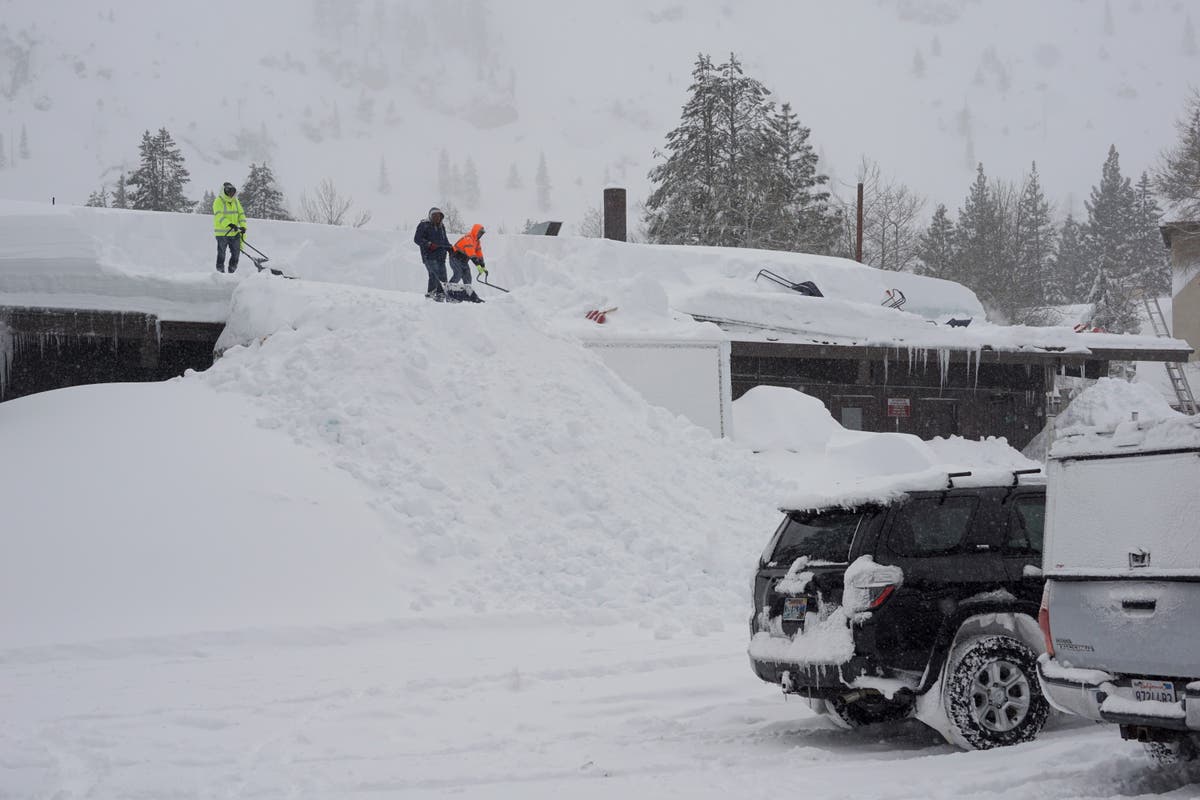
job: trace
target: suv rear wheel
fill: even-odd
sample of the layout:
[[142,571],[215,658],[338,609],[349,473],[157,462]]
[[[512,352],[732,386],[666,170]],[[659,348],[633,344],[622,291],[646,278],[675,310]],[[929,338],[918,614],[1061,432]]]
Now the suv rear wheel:
[[1178,739],[1168,742],[1149,742],[1144,745],[1146,752],[1157,762],[1161,765],[1166,766],[1178,763],[1200,760],[1200,735],[1194,734],[1184,734]]
[[1035,738],[1045,723],[1049,709],[1037,679],[1035,670],[1036,656],[1030,648],[1018,640],[1002,635],[987,635],[965,640],[952,653],[948,662],[943,701],[954,743],[966,749],[986,749],[1029,741]]

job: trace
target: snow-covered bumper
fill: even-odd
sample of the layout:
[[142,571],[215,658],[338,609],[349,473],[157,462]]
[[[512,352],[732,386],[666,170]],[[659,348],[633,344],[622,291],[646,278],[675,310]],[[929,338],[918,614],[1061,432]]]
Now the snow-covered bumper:
[[753,670],[760,679],[778,685],[786,692],[818,697],[843,693],[854,685],[859,676],[878,676],[878,670],[871,660],[856,654],[852,628],[844,614],[839,610],[824,620],[792,635],[785,635],[773,625],[774,630],[758,630],[751,635],[748,652]]
[[1200,731],[1200,681],[1185,682],[1114,675],[1100,670],[1068,668],[1047,655],[1041,655],[1038,664],[1038,674],[1043,693],[1053,707],[1060,711],[1095,720],[1133,727],[1182,731]]

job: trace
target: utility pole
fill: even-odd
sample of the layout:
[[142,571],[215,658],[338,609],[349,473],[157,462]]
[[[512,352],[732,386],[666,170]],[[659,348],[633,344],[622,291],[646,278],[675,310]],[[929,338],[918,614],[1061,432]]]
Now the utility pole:
[[864,183],[860,182],[857,185],[857,209],[856,214],[857,218],[856,227],[855,260],[862,264],[863,228]]

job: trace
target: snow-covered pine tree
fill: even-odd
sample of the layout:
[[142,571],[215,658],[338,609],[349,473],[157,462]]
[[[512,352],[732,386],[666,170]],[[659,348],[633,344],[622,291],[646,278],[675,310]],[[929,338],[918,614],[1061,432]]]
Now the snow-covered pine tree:
[[2,134],[0,134],[0,169],[5,169],[8,165],[7,152],[4,143],[4,138]]
[[1165,248],[1160,230],[1162,212],[1153,193],[1151,178],[1144,171],[1134,189],[1135,226],[1133,247],[1132,288],[1151,292],[1157,297],[1169,295],[1171,291],[1171,268],[1168,252]]
[[106,185],[102,184],[98,190],[92,192],[85,203],[85,207],[103,208],[107,208],[109,203],[109,197]]
[[18,155],[20,159],[27,160],[31,158],[31,154],[26,126],[22,124],[19,141],[18,150]]
[[481,194],[479,176],[475,165],[472,159],[468,157],[465,164],[462,177],[462,202],[467,209],[477,209],[481,200]]
[[956,279],[955,228],[944,204],[939,204],[936,208],[929,226],[919,239],[917,254],[921,264],[918,270],[919,274],[952,280]]
[[210,190],[206,190],[201,199],[196,205],[194,211],[198,214],[202,214],[213,215],[213,205],[216,199],[216,195],[214,191]]
[[1090,271],[1083,248],[1083,228],[1073,215],[1068,214],[1060,229],[1045,292],[1047,300],[1051,304],[1081,303],[1086,301],[1091,286],[1086,283]]
[[248,218],[279,220],[291,220],[292,218],[286,207],[282,193],[278,186],[269,164],[265,163],[258,165],[253,162],[239,195],[244,210]]
[[656,151],[655,156],[663,159],[650,170],[649,178],[654,187],[645,204],[645,223],[650,242],[677,244],[713,244],[716,227],[715,197],[718,190],[717,93],[718,76],[709,56],[700,53],[693,68],[689,96],[682,109],[680,124],[668,133],[664,151]]
[[1196,34],[1191,16],[1189,14],[1185,16],[1185,22],[1183,28],[1183,36],[1181,44],[1182,53],[1186,56],[1195,56],[1200,50],[1197,46]]
[[145,131],[140,148],[140,166],[125,180],[128,186],[137,187],[128,193],[131,208],[143,210],[186,212],[191,210],[193,203],[184,196],[183,189],[190,177],[182,155],[166,128],[160,128],[158,133],[152,137],[149,131]]
[[514,190],[522,189],[524,185],[515,162],[510,164],[510,168],[505,185],[507,189]]
[[957,257],[956,280],[972,288],[986,305],[996,308],[998,298],[1010,276],[1004,274],[1003,223],[994,193],[988,182],[982,163],[977,165],[977,176],[958,215],[954,247]]
[[730,247],[761,247],[760,237],[769,235],[771,220],[771,191],[780,184],[775,175],[778,166],[774,161],[767,131],[767,120],[774,108],[768,100],[769,92],[761,82],[746,75],[739,60],[731,53],[728,61],[718,68],[719,79],[716,85],[716,127],[719,165],[717,194],[716,239],[711,244]]
[[1085,203],[1088,213],[1088,221],[1084,231],[1083,249],[1091,271],[1091,287],[1087,301],[1093,305],[1093,323],[1113,332],[1125,332],[1137,329],[1137,317],[1130,295],[1135,277],[1133,264],[1136,223],[1134,193],[1129,180],[1121,175],[1118,151],[1112,145],[1104,164],[1100,183],[1092,188],[1089,200]]
[[539,156],[539,161],[535,179],[535,183],[537,195],[537,206],[539,211],[546,212],[550,210],[551,206],[551,191],[552,187],[548,172],[545,153],[541,152]]
[[127,183],[127,178],[126,174],[123,170],[117,179],[112,196],[110,207],[118,209],[126,209],[130,208],[129,200],[126,187]]
[[380,194],[386,195],[390,194],[391,190],[390,180],[385,160],[382,155],[380,161],[378,183],[377,188]]
[[818,156],[809,142],[810,129],[800,124],[790,105],[785,103],[768,118],[765,131],[768,160],[761,167],[767,192],[762,200],[765,231],[752,246],[770,249],[817,253],[830,253],[838,233],[839,221],[836,211],[831,207],[827,176],[817,172]]
[[1051,216],[1051,210],[1041,187],[1036,161],[1025,179],[1018,203],[1014,223],[1014,261],[1013,288],[1009,295],[1010,303],[1014,312],[1019,314],[1033,309],[1046,303],[1046,289],[1054,253],[1055,230]]
[[1193,93],[1183,117],[1177,122],[1178,138],[1176,144],[1164,153],[1160,166],[1155,176],[1155,186],[1162,197],[1172,205],[1172,221],[1188,221],[1200,219],[1200,89]]

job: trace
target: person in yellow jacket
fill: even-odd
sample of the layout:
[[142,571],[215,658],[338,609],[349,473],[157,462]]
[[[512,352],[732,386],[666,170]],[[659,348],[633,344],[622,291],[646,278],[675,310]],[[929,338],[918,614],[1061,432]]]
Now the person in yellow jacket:
[[246,217],[241,203],[236,196],[236,188],[231,182],[224,182],[222,189],[222,193],[215,198],[212,206],[214,218],[213,226],[217,244],[217,253],[216,268],[218,272],[225,272],[225,255],[228,248],[230,254],[229,258],[228,273],[235,273],[240,255],[242,239],[246,232]]

